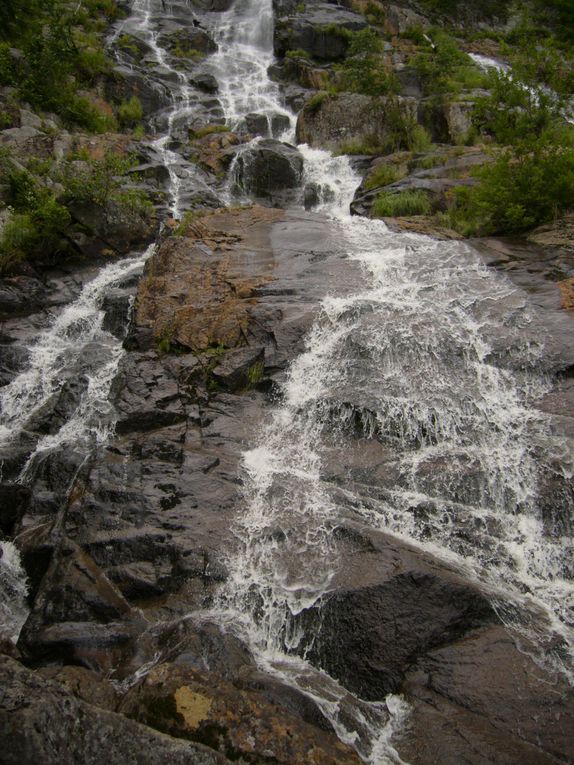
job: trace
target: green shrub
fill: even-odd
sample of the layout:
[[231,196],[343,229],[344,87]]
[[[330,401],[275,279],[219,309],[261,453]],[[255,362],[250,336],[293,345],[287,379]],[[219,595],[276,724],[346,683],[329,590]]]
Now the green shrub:
[[452,227],[466,234],[473,233],[482,234],[520,232],[553,219],[562,212],[574,207],[574,149],[550,145],[541,141],[532,144],[527,150],[505,149],[494,162],[477,171],[479,182],[475,187],[461,187],[456,190],[453,207],[449,214]]
[[384,59],[382,55],[382,40],[371,27],[351,34],[346,60],[336,68],[340,73],[340,84],[339,89],[371,96],[377,96],[400,92],[400,87],[397,77],[393,72],[386,69]]
[[503,72],[491,72],[490,77],[490,94],[477,100],[472,115],[473,124],[482,132],[492,136],[498,143],[509,145],[540,137],[561,120],[559,101],[552,95],[541,90],[533,90],[524,86]]
[[9,187],[10,202],[14,211],[4,227],[0,240],[0,271],[6,271],[17,262],[25,258],[39,261],[50,259],[68,246],[62,244],[64,233],[72,220],[67,209],[58,203],[49,190],[39,187],[30,174],[23,172],[10,174]]
[[153,210],[153,206],[146,192],[140,189],[130,188],[125,189],[119,189],[113,193],[112,198],[116,203],[124,214],[133,216],[136,215],[145,215]]
[[372,24],[382,26],[385,24],[386,18],[384,7],[374,0],[370,0],[368,1],[364,11],[366,19]]
[[425,40],[427,49],[416,54],[410,62],[417,73],[425,94],[437,96],[452,92],[455,87],[453,83],[453,75],[461,66],[472,66],[472,61],[469,56],[461,51],[456,40],[445,32],[441,30],[433,30],[430,35],[432,44]]
[[388,163],[382,162],[370,173],[363,184],[365,189],[370,190],[379,187],[388,185],[397,181],[405,177],[406,173],[404,169],[396,165]]
[[122,102],[118,108],[118,119],[121,126],[126,127],[132,127],[142,120],[143,116],[143,108],[140,100],[136,95],[132,95],[130,99]]
[[87,131],[95,133],[115,132],[117,129],[117,123],[113,114],[102,112],[86,98],[80,97],[73,95],[66,104],[60,104],[59,111],[69,123],[76,124],[86,129]]
[[285,57],[288,59],[293,59],[302,58],[307,60],[311,60],[311,56],[308,51],[301,49],[294,49],[286,52]]
[[308,115],[312,115],[316,114],[322,104],[331,97],[329,93],[325,91],[319,91],[309,99],[306,103],[304,107],[304,112]]
[[10,44],[2,42],[0,45],[0,86],[13,86],[15,83],[16,76],[14,64],[10,51]]
[[431,136],[424,126],[417,124],[411,127],[409,143],[407,148],[416,152],[425,152],[430,150],[433,146]]
[[133,160],[124,156],[109,154],[104,159],[84,161],[83,167],[69,162],[64,163],[58,179],[65,186],[65,199],[82,204],[94,204],[103,205],[120,190],[120,182],[119,177],[125,174],[133,165]]
[[414,191],[405,191],[397,193],[385,192],[381,192],[376,198],[371,211],[372,217],[394,217],[414,215],[430,215],[432,208],[431,203],[427,194],[421,190]]
[[32,251],[37,240],[37,233],[33,222],[28,214],[18,214],[12,216],[6,223],[2,231],[0,238],[0,273],[6,273],[18,262],[26,257]]

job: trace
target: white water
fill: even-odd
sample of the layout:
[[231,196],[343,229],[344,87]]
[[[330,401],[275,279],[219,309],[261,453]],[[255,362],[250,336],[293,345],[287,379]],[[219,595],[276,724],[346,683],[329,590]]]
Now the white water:
[[28,615],[28,608],[25,600],[27,592],[27,580],[21,565],[18,551],[12,543],[6,541],[0,543],[0,638],[16,642],[20,631]]
[[[351,218],[347,210],[358,181],[346,158],[300,146],[306,162],[305,182],[316,183],[325,191],[321,208],[339,227],[350,257],[363,265],[366,287],[352,297],[327,296],[307,340],[307,351],[294,361],[283,387],[282,404],[274,409],[254,448],[244,454],[245,510],[235,525],[240,549],[229,559],[230,578],[222,590],[216,617],[247,639],[262,666],[310,695],[333,723],[341,739],[354,745],[365,761],[378,764],[400,762],[391,738],[409,711],[396,696],[372,705],[361,701],[295,654],[303,642],[293,617],[319,602],[339,574],[340,558],[333,531],[345,522],[390,533],[444,560],[486,588],[504,620],[538,644],[548,663],[568,673],[572,649],[572,541],[547,537],[537,505],[538,464],[561,451],[561,442],[552,443],[544,417],[532,405],[546,391],[547,383],[536,371],[543,344],[522,295],[504,276],[484,268],[477,254],[461,243],[438,242],[422,236],[390,233],[382,222]],[[228,122],[235,127],[252,110],[269,114],[283,109],[276,86],[265,76],[272,59],[268,21],[271,2],[239,2],[218,26],[220,48],[213,65],[222,85]],[[342,487],[324,480],[327,464],[346,467],[345,450],[355,448],[345,429],[359,416],[367,439],[393,449],[396,479],[385,485],[384,500],[369,486],[349,481]],[[508,349],[508,366],[496,362],[501,348]]]
[[[479,54],[470,53],[469,56],[483,71],[488,71],[492,70],[507,75],[512,80],[514,79],[511,67],[505,62]],[[558,101],[558,95],[548,87],[541,85],[535,88],[523,84],[523,89],[529,93],[533,98],[535,104],[538,104],[541,93],[543,93]],[[563,110],[562,115],[565,120],[571,124],[574,124],[574,104],[572,103]]]
[[[230,578],[212,615],[247,639],[260,665],[311,696],[332,722],[341,739],[355,746],[365,761],[381,765],[400,762],[391,739],[408,714],[408,706],[397,696],[369,704],[356,698],[333,679],[294,654],[303,639],[292,618],[328,592],[341,568],[333,531],[345,522],[390,532],[451,563],[484,585],[501,605],[509,600],[518,608],[500,607],[502,616],[544,646],[554,632],[571,645],[571,542],[545,538],[536,505],[538,461],[561,444],[551,445],[544,421],[531,404],[545,389],[546,383],[535,371],[542,345],[521,294],[503,277],[484,268],[472,250],[458,243],[440,243],[421,236],[390,233],[382,222],[349,218],[348,205],[358,181],[346,158],[300,146],[306,161],[305,180],[325,188],[322,209],[339,229],[350,257],[364,267],[364,286],[354,295],[325,297],[305,350],[293,364],[283,387],[283,401],[272,412],[256,446],[244,454],[245,511],[237,521],[238,552],[229,561]],[[220,50],[210,62],[220,81],[222,98],[230,125],[238,125],[248,112],[289,114],[265,72],[272,61],[270,29],[271,2],[241,1],[216,24]],[[79,336],[89,344],[101,332],[96,283],[38,339],[38,350],[5,411],[11,433],[21,430],[34,407],[51,396],[63,373],[60,343],[70,341],[68,351],[78,360]],[[357,479],[340,486],[324,480],[327,464],[344,468],[355,441],[347,436],[347,425],[358,415],[368,441],[393,450],[396,479],[386,487],[385,500]],[[64,427],[60,446],[77,437],[88,441],[106,438],[112,423],[105,398],[113,375],[112,350],[109,367],[104,363],[89,412],[79,410],[76,424]],[[168,127],[190,107],[181,75],[167,64],[154,32],[151,0],[137,0],[133,14],[156,56],[158,68],[176,73],[177,81]],[[173,215],[183,212],[178,155],[168,149],[168,134],[155,142],[171,170]],[[513,369],[495,365],[498,347],[512,348]],[[18,408],[20,397],[30,402],[25,411]],[[38,446],[54,447],[50,437]],[[424,504],[424,519],[415,511]]]
[[103,318],[102,301],[109,290],[131,276],[140,273],[153,248],[151,245],[144,253],[111,264],[101,270],[95,278],[84,286],[78,298],[66,307],[46,330],[40,333],[35,342],[30,348],[28,366],[11,383],[2,389],[0,416],[0,444],[7,444],[16,438],[61,389],[65,381],[84,380],[85,388],[71,416],[56,433],[41,437],[27,464],[27,468],[43,453],[72,445],[87,445],[105,442],[113,430],[114,421],[112,408],[108,400],[110,387],[123,352],[121,342],[102,327]]
[[[20,484],[33,483],[36,469],[49,454],[66,449],[81,450],[86,456],[98,445],[105,443],[113,432],[115,423],[114,411],[109,401],[110,388],[123,352],[121,341],[102,328],[103,317],[102,302],[108,290],[130,277],[140,273],[153,247],[149,247],[145,252],[104,267],[94,279],[85,285],[77,298],[64,309],[47,329],[40,333],[29,350],[27,367],[8,385],[1,389],[0,408],[0,445],[5,446],[17,441],[27,428],[63,389],[67,383],[83,382],[82,389],[68,418],[52,433],[39,437],[17,479]],[[17,549],[11,542],[1,543],[3,555],[0,559],[0,632],[15,642],[29,612],[25,600],[27,585]]]
[[[165,10],[160,0],[134,0],[129,17],[119,25],[110,39],[110,45],[115,45],[121,34],[129,34],[139,39],[149,47],[152,60],[147,62],[146,80],[159,91],[169,93],[172,103],[163,116],[165,124],[161,126],[159,135],[150,142],[150,146],[157,154],[159,160],[169,173],[168,193],[170,214],[175,219],[180,219],[185,210],[186,192],[203,190],[208,194],[208,189],[196,167],[183,159],[181,155],[170,147],[175,138],[176,126],[190,122],[195,112],[197,93],[189,83],[189,73],[174,66],[170,55],[160,44],[160,32],[158,25],[162,18],[172,17],[173,8],[171,3],[166,3]],[[190,7],[187,23],[191,21],[193,13]],[[121,51],[116,50],[116,55],[121,61]]]

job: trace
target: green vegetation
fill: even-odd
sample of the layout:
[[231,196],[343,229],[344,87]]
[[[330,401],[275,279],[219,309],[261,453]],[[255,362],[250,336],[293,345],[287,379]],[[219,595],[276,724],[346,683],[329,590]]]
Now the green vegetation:
[[49,173],[51,162],[32,158],[28,163],[30,170],[17,169],[5,152],[0,156],[0,169],[7,178],[8,192],[8,210],[10,214],[0,236],[0,273],[6,272],[18,262],[24,259],[43,263],[52,262],[60,256],[70,254],[72,250],[66,235],[72,221],[68,207],[75,204],[96,204],[104,206],[112,202],[127,216],[147,214],[152,206],[146,194],[138,189],[121,187],[121,178],[134,164],[129,158],[111,154],[102,160],[78,160],[64,162],[56,180],[65,188],[56,196],[50,187],[45,186],[41,178]]
[[474,187],[456,188],[453,207],[448,214],[448,224],[463,234],[487,235],[492,233],[519,232],[553,219],[562,212],[574,207],[574,149],[550,144],[541,139],[521,146],[502,150],[493,163],[485,166],[477,172],[479,183]]
[[302,49],[294,49],[289,51],[284,55],[288,59],[293,59],[302,58],[307,60],[311,60],[310,53]]
[[15,169],[6,164],[8,187],[8,200],[10,216],[3,229],[0,239],[0,273],[6,271],[15,263],[25,258],[33,257],[40,260],[46,260],[67,250],[68,246],[63,234],[72,220],[66,207],[58,203],[52,193],[47,189],[40,186],[29,172]]
[[414,191],[405,191],[397,193],[387,192],[381,192],[377,197],[372,207],[371,214],[374,217],[393,217],[419,215],[429,215],[432,210],[431,202],[428,196],[424,191],[418,190]]
[[204,127],[194,130],[189,130],[190,139],[199,139],[211,134],[220,133],[224,133],[229,132],[230,129],[228,125],[211,124]]
[[563,98],[540,89],[534,79],[524,71],[525,80],[520,82],[503,73],[494,73],[491,77],[491,87],[489,95],[477,101],[473,117],[476,128],[492,143],[493,161],[476,171],[477,186],[457,188],[453,195],[453,204],[447,215],[449,225],[464,234],[485,234],[523,231],[553,219],[562,212],[574,207],[574,128],[563,121]]
[[139,98],[134,94],[130,99],[122,102],[118,108],[118,117],[120,124],[124,127],[134,127],[143,119],[143,109]]
[[116,121],[110,107],[98,99],[77,94],[81,90],[93,87],[98,77],[110,71],[111,65],[103,49],[100,30],[111,20],[118,17],[120,12],[114,0],[85,0],[81,3],[68,3],[63,0],[2,0],[0,12],[0,86],[16,87],[20,98],[38,109],[57,113],[69,124],[79,126],[93,132],[102,132],[115,129]]
[[418,76],[425,94],[434,97],[438,100],[459,92],[465,88],[483,87],[487,82],[487,77],[461,49],[456,39],[441,29],[434,29],[429,31],[428,39],[423,36],[422,50],[415,55],[411,62]]
[[339,90],[351,91],[371,96],[380,96],[399,92],[399,83],[393,72],[388,70],[385,64],[383,56],[382,41],[378,34],[371,27],[351,34],[346,60],[336,68],[340,74]]
[[65,189],[63,200],[80,204],[96,204],[102,206],[114,201],[123,211],[131,213],[142,213],[150,209],[151,204],[146,194],[138,190],[122,188],[121,179],[133,166],[135,162],[132,158],[116,154],[108,154],[103,160],[84,160],[68,161],[64,163],[58,177]]
[[379,187],[388,185],[404,178],[406,174],[405,169],[394,164],[386,163],[381,163],[371,172],[363,184],[365,189],[370,190]]
[[320,106],[327,100],[332,96],[327,91],[319,91],[308,100],[304,107],[304,111],[309,115],[312,115],[318,112]]
[[[463,0],[420,0],[421,5],[432,11],[442,14],[451,18],[461,16],[465,14],[484,19],[485,18],[497,17],[503,19],[507,19],[511,3],[509,0],[476,0],[471,4]],[[556,0],[560,2],[568,3],[568,0]]]

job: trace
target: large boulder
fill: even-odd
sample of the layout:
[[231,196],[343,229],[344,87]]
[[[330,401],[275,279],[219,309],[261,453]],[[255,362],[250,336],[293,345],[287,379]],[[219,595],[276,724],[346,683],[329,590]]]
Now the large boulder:
[[393,136],[396,126],[397,118],[404,121],[416,121],[416,99],[400,98],[396,100],[369,97],[365,95],[346,93],[335,95],[321,93],[309,101],[299,115],[296,130],[297,143],[306,143],[313,147],[324,148],[334,151],[340,151],[350,144],[354,145],[369,144],[384,147]]
[[393,577],[382,584],[331,593],[318,607],[305,612],[301,619],[307,635],[312,635],[312,645],[307,647],[307,657],[326,670],[362,698],[373,700],[382,699],[389,693],[399,692],[406,670],[417,658],[436,646],[447,644],[476,627],[493,620],[494,614],[486,598],[470,586],[425,572],[411,570]]
[[[411,708],[408,723],[395,740],[395,745],[403,758],[414,765],[427,765],[431,763],[480,765],[489,762],[505,765],[555,765],[572,761],[574,753],[571,732],[574,722],[574,701],[572,688],[563,676],[546,674],[529,655],[529,645],[518,645],[501,626],[492,625],[477,631],[454,644],[439,646],[417,664],[409,674],[404,686]],[[438,735],[429,735],[429,731],[436,731]]]
[[158,38],[158,44],[167,51],[179,57],[186,57],[191,56],[197,53],[206,54],[217,51],[217,45],[206,31],[199,27],[190,26],[162,34]]
[[304,160],[299,151],[293,146],[270,139],[265,139],[249,146],[238,153],[234,168],[234,181],[237,191],[253,196],[259,200],[269,202],[274,205],[279,206],[294,200],[298,197],[303,173]]
[[274,42],[275,53],[279,56],[284,56],[289,50],[303,50],[316,59],[327,60],[339,60],[345,57],[348,48],[350,32],[359,31],[367,27],[367,23],[361,15],[332,4],[319,2],[307,2],[302,11],[278,20],[275,27]]
[[126,254],[138,246],[145,245],[152,241],[156,231],[154,215],[152,210],[144,207],[133,209],[127,206],[111,200],[103,205],[92,203],[72,203],[69,208],[73,220],[83,229],[73,236],[75,245],[86,255],[92,256],[107,252]]

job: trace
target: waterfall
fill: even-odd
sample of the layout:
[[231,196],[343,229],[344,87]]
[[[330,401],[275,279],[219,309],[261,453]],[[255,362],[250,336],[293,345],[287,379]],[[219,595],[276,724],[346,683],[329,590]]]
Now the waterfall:
[[[409,712],[402,699],[392,696],[377,704],[365,704],[295,654],[303,639],[293,618],[328,594],[340,566],[333,531],[349,521],[394,535],[451,564],[488,592],[503,621],[535,641],[549,663],[566,672],[572,651],[572,545],[568,540],[548,538],[537,503],[539,465],[549,465],[564,446],[551,436],[546,419],[532,404],[548,390],[547,380],[537,371],[544,340],[520,292],[503,276],[486,268],[475,251],[461,242],[439,242],[420,235],[391,233],[383,222],[352,218],[347,210],[359,181],[346,159],[300,145],[306,163],[305,180],[325,190],[320,210],[339,226],[349,257],[362,265],[366,287],[352,296],[330,295],[323,301],[303,354],[294,360],[282,389],[281,403],[273,409],[255,447],[243,453],[245,509],[235,524],[240,546],[228,562],[231,577],[223,587],[215,613],[219,619],[247,639],[261,666],[310,695],[330,719],[342,740],[352,743],[366,761],[379,764],[400,761],[391,744],[392,733]],[[238,2],[218,26],[220,48],[212,63],[221,83],[228,123],[236,127],[250,110],[268,114],[285,109],[266,71],[273,59],[267,29],[270,2]],[[342,487],[325,480],[325,463],[342,466],[355,447],[347,426],[359,417],[366,439],[395,451],[394,479],[385,486],[384,500],[359,482]],[[508,359],[500,358],[500,348],[507,348]]]
[[[473,248],[459,242],[440,242],[421,235],[391,232],[383,222],[350,217],[349,204],[360,180],[347,158],[303,145],[298,147],[305,160],[304,182],[320,189],[318,212],[331,220],[349,260],[359,265],[362,279],[354,294],[332,292],[323,299],[303,351],[292,363],[255,443],[242,454],[243,504],[233,528],[238,542],[227,561],[228,577],[206,617],[244,638],[261,668],[308,695],[330,721],[341,740],[354,746],[364,761],[374,765],[401,764],[392,739],[408,717],[409,705],[397,694],[370,703],[359,698],[306,659],[305,638],[298,616],[332,592],[342,573],[336,534],[346,524],[395,536],[454,567],[487,593],[503,621],[538,645],[541,658],[563,671],[572,652],[572,541],[547,535],[538,501],[540,474],[559,462],[570,476],[573,467],[563,455],[564,446],[535,404],[550,386],[539,370],[545,340],[523,296],[506,277],[486,268]],[[114,429],[114,414],[107,397],[123,353],[120,342],[103,328],[102,298],[111,287],[140,272],[152,249],[102,269],[30,346],[28,366],[3,391],[0,444],[22,435],[68,380],[79,381],[81,389],[70,416],[55,432],[39,437],[18,480],[33,481],[35,464],[54,449],[80,448],[86,453],[107,441]],[[294,141],[295,117],[282,101],[279,87],[266,73],[273,60],[273,0],[238,0],[228,12],[208,16],[219,50],[202,64],[219,81],[219,96],[229,127],[240,128],[250,113],[265,114],[271,131],[274,114],[288,119],[282,140]],[[151,80],[171,93],[171,105],[156,123],[159,132],[148,142],[168,170],[169,211],[175,219],[184,213],[190,188],[206,188],[199,174],[177,151],[176,126],[193,118],[196,97],[185,73],[171,63],[158,33],[159,0],[135,0],[131,16],[116,29],[112,42],[123,28],[143,38],[151,52]],[[0,611],[1,629],[15,637],[25,617],[26,581],[13,544],[1,543],[0,588],[8,607]],[[373,481],[347,469],[365,443],[388,469],[385,473],[374,458]]]
[[25,573],[21,565],[18,551],[12,542],[0,542],[0,638],[15,642],[28,615],[28,610],[26,602],[27,584]]

